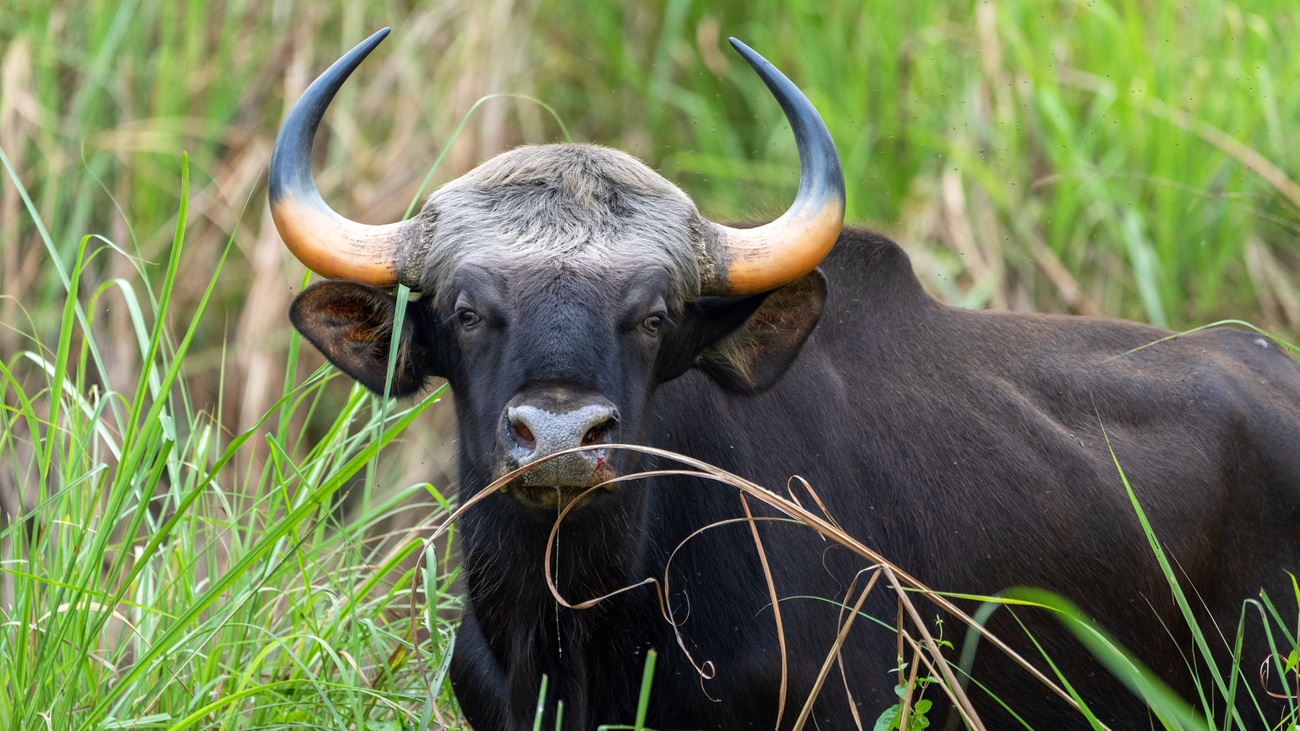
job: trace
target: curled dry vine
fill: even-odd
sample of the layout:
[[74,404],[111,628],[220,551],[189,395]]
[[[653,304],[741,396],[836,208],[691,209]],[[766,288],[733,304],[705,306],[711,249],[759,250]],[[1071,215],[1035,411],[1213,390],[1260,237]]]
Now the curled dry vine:
[[[563,450],[505,474],[473,495],[446,518],[427,540],[432,541],[445,534],[464,513],[526,471],[542,463],[573,452],[597,449],[622,449],[671,460],[690,468],[651,470],[622,475],[590,487],[568,502],[558,514],[548,537],[543,565],[549,590],[559,605],[574,610],[586,609],[615,596],[649,584],[654,584],[663,617],[673,628],[678,645],[702,679],[714,678],[716,670],[711,661],[698,662],[689,652],[679,631],[681,622],[675,619],[667,598],[670,594],[669,569],[678,549],[704,531],[734,523],[754,524],[761,520],[783,520],[804,525],[871,562],[865,570],[874,571],[851,616],[855,615],[881,572],[887,578],[917,633],[916,639],[899,624],[900,636],[935,678],[944,678],[940,685],[967,724],[975,730],[985,729],[970,701],[907,594],[919,594],[990,642],[1066,703],[1078,710],[1078,703],[1054,681],[957,606],[884,557],[846,533],[831,517],[814,491],[800,478],[824,513],[820,516],[804,507],[792,493],[789,499],[743,478],[699,460],[662,449],[638,445],[608,444],[583,446]],[[784,518],[755,517],[746,506],[746,517],[712,523],[689,534],[670,555],[662,577],[649,577],[594,598],[572,603],[561,594],[553,581],[552,555],[560,523],[594,491],[618,483],[669,475],[696,477],[736,488],[742,496],[753,497],[788,517]],[[805,720],[832,662],[853,623],[851,619],[844,622],[809,698],[802,709],[796,728]],[[776,595],[769,572],[766,577],[774,605]],[[785,693],[785,675],[783,671],[782,701]]]

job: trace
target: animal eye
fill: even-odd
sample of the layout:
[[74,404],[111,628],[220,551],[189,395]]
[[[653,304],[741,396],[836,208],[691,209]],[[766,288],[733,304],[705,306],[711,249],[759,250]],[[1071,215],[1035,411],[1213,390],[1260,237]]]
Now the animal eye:
[[648,333],[657,333],[663,323],[664,318],[660,315],[650,315],[642,321],[641,325]]
[[477,313],[471,310],[463,309],[457,312],[457,317],[461,325],[466,328],[471,328],[480,322],[481,318]]

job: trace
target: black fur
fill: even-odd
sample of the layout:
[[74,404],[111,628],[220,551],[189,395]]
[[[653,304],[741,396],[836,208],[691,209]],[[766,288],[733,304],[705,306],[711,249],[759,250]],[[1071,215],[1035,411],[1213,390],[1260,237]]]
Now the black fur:
[[[1194,692],[1182,653],[1193,652],[1103,438],[1102,427],[1172,561],[1225,633],[1234,633],[1242,602],[1265,588],[1285,605],[1288,572],[1300,569],[1300,369],[1271,340],[1220,328],[1147,346],[1168,332],[1114,320],[969,311],[941,305],[923,292],[903,251],[879,235],[846,229],[821,271],[783,295],[667,304],[669,322],[655,335],[638,326],[667,284],[637,271],[592,282],[567,272],[458,272],[456,290],[417,304],[403,385],[446,375],[455,391],[461,446],[461,495],[467,498],[492,480],[493,430],[504,402],[526,384],[552,382],[599,390],[623,413],[624,441],[678,450],[779,490],[793,474],[806,478],[843,528],[937,589],[988,594],[1017,585],[1043,586],[1072,598],[1186,698]],[[450,674],[466,716],[479,730],[531,728],[541,675],[550,676],[547,728],[561,699],[566,729],[632,722],[645,650],[659,651],[648,725],[659,730],[771,728],[776,718],[780,671],[775,624],[749,526],[739,523],[708,530],[683,547],[672,565],[669,605],[691,658],[715,672],[703,680],[678,644],[650,585],[581,611],[559,609],[545,588],[541,553],[555,515],[531,511],[505,494],[495,494],[465,515],[461,528],[467,598]],[[562,526],[553,571],[565,598],[575,603],[651,577],[663,578],[667,557],[693,530],[744,514],[734,489],[674,476],[645,481],[575,511]],[[840,601],[863,561],[799,526],[765,521],[759,525],[779,596],[789,652],[790,686],[783,728],[791,725],[835,636]],[[1148,712],[1047,617],[1024,609],[1017,612],[1101,718],[1116,729],[1149,728]],[[876,623],[858,621],[842,653],[853,700],[867,725],[894,701],[896,636]],[[974,674],[1037,729],[1087,728],[1085,721],[985,645]],[[816,729],[853,728],[848,697],[836,670],[814,707]],[[324,352],[373,389],[375,368],[327,344]],[[1019,726],[976,690],[972,694],[990,730]],[[866,611],[892,626],[897,604],[877,587]],[[1251,629],[1243,653],[1243,668],[1256,668],[1266,652],[1259,631]],[[991,626],[1038,660],[1004,609]],[[322,299],[295,306],[294,322],[319,344],[306,311],[327,307]],[[473,329],[456,326],[457,301],[483,318]],[[960,629],[948,621],[944,637],[960,643]],[[621,471],[652,464],[624,456]]]

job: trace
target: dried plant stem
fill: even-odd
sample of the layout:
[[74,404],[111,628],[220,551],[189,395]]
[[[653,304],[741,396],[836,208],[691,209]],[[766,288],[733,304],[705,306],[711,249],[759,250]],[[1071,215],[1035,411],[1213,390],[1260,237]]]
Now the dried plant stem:
[[[899,716],[899,729],[908,729],[909,716],[912,709],[912,702],[915,689],[915,684],[919,666],[921,662],[921,649],[920,645],[914,645],[913,656],[907,681],[904,685],[905,692]],[[900,625],[899,632],[899,638],[904,637],[904,631]]]
[[962,712],[967,721],[977,728],[982,728],[977,714],[952,673],[949,665],[943,658],[938,647],[900,583],[892,568],[886,564],[883,569],[887,578],[894,587],[904,607],[921,636],[926,648],[934,659],[940,670],[954,702]]
[[[907,597],[902,584],[907,584],[943,610],[973,629],[1024,669],[1066,703],[1077,710],[1079,705],[1067,692],[1005,643],[955,605],[885,558],[850,536],[828,519],[814,514],[796,503],[743,478],[696,459],[666,450],[645,446],[620,444],[578,447],[560,451],[534,463],[506,474],[474,495],[449,516],[428,539],[433,540],[443,534],[464,512],[526,471],[540,464],[567,454],[597,448],[627,450],[668,459],[689,466],[694,470],[659,470],[624,475],[590,488],[568,504],[558,515],[547,543],[544,564],[548,588],[558,603],[566,608],[585,609],[611,597],[647,584],[661,584],[660,602],[666,602],[666,583],[651,577],[593,599],[571,605],[559,592],[551,575],[551,555],[558,526],[573,508],[588,494],[609,484],[641,479],[646,477],[676,475],[698,477],[732,486],[822,534],[884,569],[936,658],[941,657]],[[706,529],[729,523],[763,519],[749,517],[719,522],[696,531],[687,540]],[[944,675],[955,690],[959,688],[953,679],[946,663],[941,663]],[[970,709],[970,719],[978,720],[966,699],[959,707]],[[701,674],[710,663],[700,665],[690,660]],[[679,635],[679,647],[685,648]],[[665,616],[671,615],[664,606]]]
[[766,554],[758,530],[757,522],[753,520],[753,516],[745,496],[741,493],[740,498],[754,541],[758,556],[760,560],[774,615],[781,661],[781,680],[777,716],[774,726],[779,730],[785,707],[788,689],[788,657],[784,629],[781,617],[780,604]]
[[[841,648],[861,608],[876,582],[880,573],[880,568],[875,568],[866,586],[860,594],[855,604],[840,629],[836,639],[821,668],[811,691],[793,727],[793,731],[801,731],[811,712],[815,700],[818,696],[831,667],[835,659],[839,657]],[[854,704],[850,703],[850,708],[854,710],[855,721],[858,721]]]
[[[970,727],[976,731],[985,731],[985,728],[978,718],[972,718],[967,715],[966,708],[958,699],[966,699],[965,693],[958,688],[952,687],[946,682],[937,683],[948,697],[950,701]],[[939,677],[940,673],[926,653],[921,651],[922,643],[914,639],[905,632],[899,633],[908,646],[914,650],[914,657],[927,667],[928,672],[934,677]],[[947,663],[941,659],[937,661],[940,667],[947,668]]]

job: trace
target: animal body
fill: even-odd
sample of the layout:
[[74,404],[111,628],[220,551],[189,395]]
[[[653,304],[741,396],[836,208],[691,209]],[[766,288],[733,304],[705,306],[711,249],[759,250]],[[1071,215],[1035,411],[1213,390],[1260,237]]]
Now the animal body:
[[[749,230],[709,223],[679,189],[624,153],[588,145],[532,146],[505,153],[434,193],[417,218],[389,226],[364,226],[344,219],[321,202],[311,178],[310,147],[320,117],[343,80],[382,38],[381,32],[343,58],[308,89],[285,123],[272,161],[271,206],[287,245],[328,280],[303,291],[290,310],[294,323],[336,365],[376,392],[384,391],[395,301],[387,290],[400,281],[423,294],[407,308],[391,390],[398,397],[418,392],[434,376],[450,380],[458,420],[462,500],[517,468],[572,446],[589,445],[524,473],[464,514],[461,530],[466,598],[450,674],[465,715],[477,729],[531,729],[542,676],[549,676],[546,728],[561,700],[566,729],[631,722],[646,650],[658,651],[649,725],[658,729],[771,727],[776,722],[782,663],[764,573],[747,522],[700,528],[745,516],[737,492],[692,477],[662,476],[597,492],[574,507],[561,526],[551,569],[560,593],[575,603],[660,575],[675,549],[666,621],[654,586],[639,586],[582,611],[560,608],[546,587],[542,561],[555,514],[593,483],[659,464],[608,444],[650,445],[690,455],[774,488],[802,475],[845,530],[938,590],[987,594],[1020,585],[1042,586],[1071,598],[1186,698],[1193,695],[1187,635],[1111,456],[1111,447],[1184,582],[1226,634],[1234,632],[1242,601],[1265,589],[1283,598],[1289,571],[1300,571],[1300,368],[1273,341],[1253,333],[1216,329],[1166,340],[1166,330],[1115,320],[970,311],[940,304],[923,291],[903,251],[881,235],[842,227],[843,181],[829,134],[805,97],[759,56],[737,44],[785,109],[800,145],[800,195],[785,217]],[[803,702],[835,637],[845,590],[866,562],[799,525],[758,522],[785,627],[791,708]],[[893,631],[863,620],[843,646],[846,680],[827,682],[812,713],[817,728],[853,728],[852,702],[868,724],[895,700],[896,638]],[[1115,729],[1149,728],[1149,712],[1048,617],[1031,612],[1019,615],[1102,720]],[[1035,729],[1087,728],[1084,719],[987,646],[977,658],[973,674]],[[1018,727],[997,702],[972,693],[988,729]],[[877,589],[864,611],[892,626],[896,600]],[[1254,669],[1268,652],[1257,627],[1247,633],[1243,665]],[[992,626],[1010,636],[1021,632],[1001,610]]]

